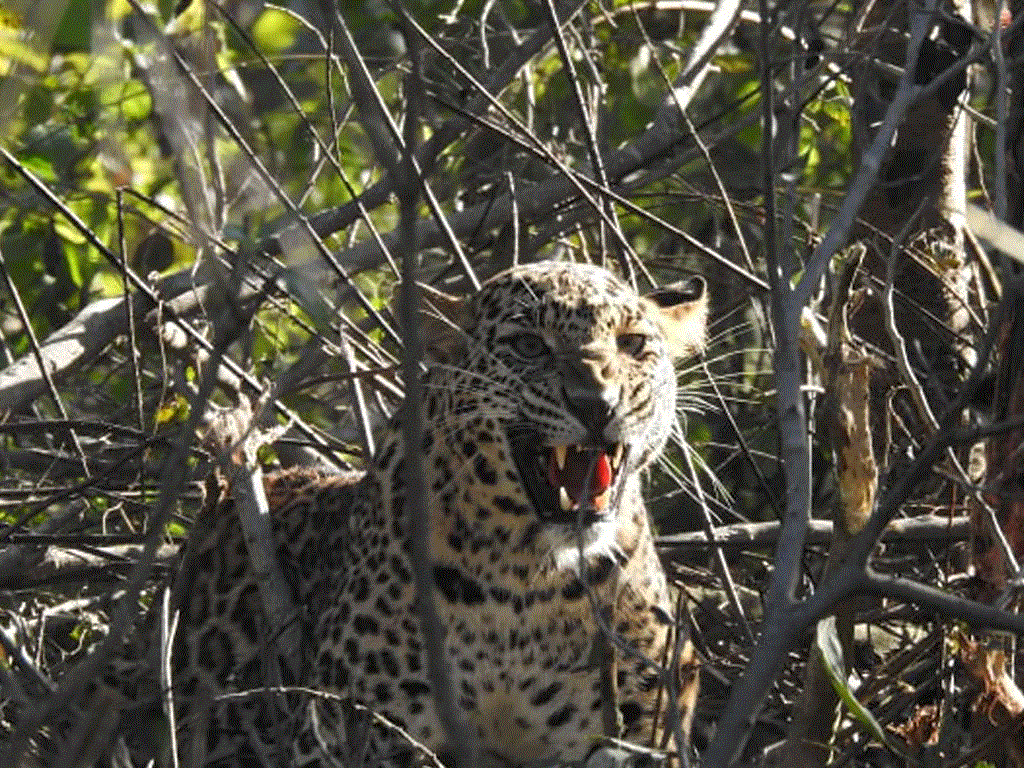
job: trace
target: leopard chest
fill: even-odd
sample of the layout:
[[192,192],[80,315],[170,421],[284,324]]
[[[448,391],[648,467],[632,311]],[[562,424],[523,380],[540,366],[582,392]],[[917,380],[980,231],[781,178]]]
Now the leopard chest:
[[[451,564],[434,565],[435,601],[444,631],[445,649],[459,709],[479,739],[481,748],[518,763],[556,756],[584,758],[590,737],[600,731],[601,673],[594,657],[594,640],[599,634],[588,598],[569,580],[519,592],[482,584]],[[328,614],[320,633],[323,640],[318,666],[326,688],[343,695],[353,695],[406,727],[414,736],[435,749],[444,748],[427,675],[426,639],[417,613],[412,584],[369,586],[363,602],[340,602]]]
[[517,593],[498,586],[479,591],[465,584],[464,578],[435,567],[440,613],[448,631],[445,641],[459,706],[484,748],[517,763],[558,756],[584,757],[591,737],[601,732],[601,668],[594,641],[601,637],[588,596],[579,594],[572,578],[553,580],[544,586],[524,586]]

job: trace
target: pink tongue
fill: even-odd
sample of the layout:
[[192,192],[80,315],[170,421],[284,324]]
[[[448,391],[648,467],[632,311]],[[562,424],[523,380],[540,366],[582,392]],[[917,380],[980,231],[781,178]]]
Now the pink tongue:
[[549,451],[548,469],[548,482],[554,488],[564,486],[569,497],[577,504],[583,504],[585,490],[589,491],[591,503],[611,485],[611,469],[607,454],[599,451],[581,451],[569,445],[564,468],[559,470],[555,457],[554,451]]

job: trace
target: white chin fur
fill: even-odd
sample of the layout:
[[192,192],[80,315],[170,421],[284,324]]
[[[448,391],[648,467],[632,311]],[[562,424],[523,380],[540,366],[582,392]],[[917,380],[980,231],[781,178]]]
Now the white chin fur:
[[613,517],[605,517],[588,527],[583,533],[582,538],[583,561],[580,557],[580,540],[572,526],[548,524],[539,536],[550,548],[550,555],[557,571],[570,570],[577,575],[581,570],[581,562],[598,555],[606,555],[614,558],[617,549],[616,536],[618,521]]

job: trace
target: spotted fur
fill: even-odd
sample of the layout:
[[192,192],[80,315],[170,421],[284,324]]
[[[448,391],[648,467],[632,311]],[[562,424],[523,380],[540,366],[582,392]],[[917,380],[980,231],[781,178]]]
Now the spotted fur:
[[[435,597],[459,710],[484,755],[511,765],[582,760],[601,734],[657,745],[664,738],[666,718],[675,711],[687,731],[697,687],[692,647],[677,637],[676,606],[657,556],[641,494],[641,473],[662,450],[675,424],[676,383],[672,362],[702,348],[707,309],[702,280],[643,298],[612,274],[594,266],[545,262],[503,272],[466,300],[432,296],[433,319],[423,324],[435,359],[424,379],[424,443],[415,450],[425,473]],[[403,443],[400,414],[389,424],[365,476],[337,478],[306,472],[279,473],[266,481],[280,562],[300,611],[304,656],[300,670],[282,671],[230,497],[209,505],[189,542],[175,590],[183,610],[176,648],[176,694],[185,750],[212,765],[331,765],[353,749],[353,729],[345,727],[342,702],[365,704],[430,749],[443,752],[450,748],[434,707],[415,595]],[[681,679],[680,694],[670,707],[666,687],[669,661]],[[246,694],[220,700],[226,691]]]

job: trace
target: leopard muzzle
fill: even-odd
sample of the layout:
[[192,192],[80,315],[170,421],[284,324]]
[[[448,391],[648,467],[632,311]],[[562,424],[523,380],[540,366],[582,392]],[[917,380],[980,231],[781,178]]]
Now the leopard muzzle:
[[620,489],[625,448],[620,442],[598,447],[578,445],[545,445],[537,432],[525,432],[510,437],[513,459],[526,492],[539,518],[546,522],[573,526],[577,525],[588,526],[600,520],[615,504]]

